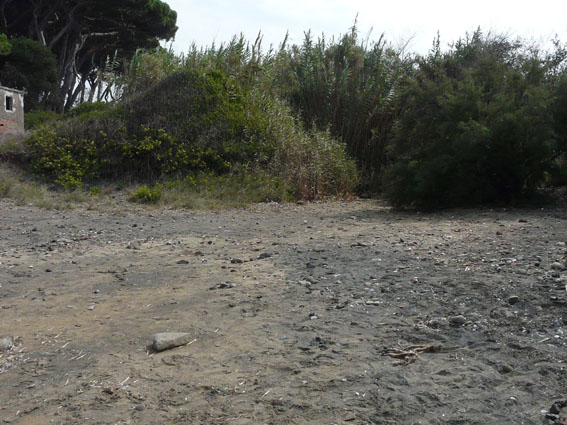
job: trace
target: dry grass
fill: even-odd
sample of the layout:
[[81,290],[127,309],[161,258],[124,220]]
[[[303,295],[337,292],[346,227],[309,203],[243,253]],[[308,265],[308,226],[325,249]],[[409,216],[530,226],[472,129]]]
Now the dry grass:
[[[214,210],[237,208],[245,208],[255,203],[271,201],[284,202],[292,200],[289,187],[281,179],[271,178],[264,174],[255,173],[245,176],[234,175],[222,177],[204,174],[199,176],[157,184],[150,190],[159,192],[159,196],[152,203],[137,199],[138,203],[146,204],[150,207],[159,208],[169,207],[179,209]],[[43,209],[60,210],[71,210],[76,208],[119,213],[132,207],[132,202],[136,202],[134,194],[140,190],[141,185],[108,182],[86,189],[69,191],[53,187],[38,181],[15,166],[0,162],[0,199],[9,199],[17,205],[32,205]]]

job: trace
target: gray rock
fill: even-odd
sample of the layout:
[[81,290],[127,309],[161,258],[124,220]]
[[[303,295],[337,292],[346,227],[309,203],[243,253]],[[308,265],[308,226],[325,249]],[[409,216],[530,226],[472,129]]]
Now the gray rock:
[[3,352],[8,351],[13,347],[14,343],[12,338],[10,337],[0,337],[0,352]]
[[454,325],[456,326],[460,326],[466,323],[466,319],[464,316],[460,315],[456,315],[449,318],[449,322]]
[[184,345],[191,341],[191,335],[187,333],[159,333],[154,336],[153,341],[153,348],[157,351],[162,351]]
[[501,374],[506,374],[510,373],[514,371],[513,367],[507,364],[504,364],[500,366],[499,370]]
[[554,270],[558,270],[562,271],[565,270],[565,266],[561,263],[559,262],[555,262],[551,264],[551,269]]

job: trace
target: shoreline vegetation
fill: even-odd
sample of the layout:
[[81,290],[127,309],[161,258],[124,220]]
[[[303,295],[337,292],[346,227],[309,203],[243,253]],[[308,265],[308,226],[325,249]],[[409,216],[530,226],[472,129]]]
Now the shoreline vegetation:
[[113,94],[113,101],[83,102],[61,115],[42,108],[26,112],[26,127],[32,134],[23,141],[0,145],[0,160],[9,166],[0,185],[0,195],[17,200],[37,198],[56,190],[64,199],[82,199],[127,188],[129,201],[186,208],[236,207],[258,202],[310,201],[332,197],[379,196],[395,207],[425,210],[486,205],[537,205],[548,200],[541,194],[558,192],[555,188],[567,184],[567,49],[558,39],[547,52],[527,41],[475,31],[443,49],[438,38],[427,55],[421,56],[394,49],[383,36],[373,42],[361,39],[355,24],[349,33],[337,38],[314,37],[307,31],[302,45],[288,45],[286,38],[277,50],[263,50],[261,35],[253,44],[240,36],[225,44],[200,49],[193,46],[182,56],[164,48],[139,49],[130,60],[123,60],[120,68],[108,67],[104,83]]

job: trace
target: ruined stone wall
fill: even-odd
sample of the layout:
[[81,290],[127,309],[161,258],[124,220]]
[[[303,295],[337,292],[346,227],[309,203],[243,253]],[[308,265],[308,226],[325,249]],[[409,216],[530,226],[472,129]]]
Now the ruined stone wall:
[[18,134],[24,132],[24,96],[22,92],[11,90],[0,86],[0,134]]

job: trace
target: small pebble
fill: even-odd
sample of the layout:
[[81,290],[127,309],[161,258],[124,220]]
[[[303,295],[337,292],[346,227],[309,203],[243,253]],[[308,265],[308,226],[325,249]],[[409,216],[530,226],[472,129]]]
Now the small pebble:
[[503,374],[507,374],[513,372],[513,367],[507,364],[505,364],[500,367],[500,372]]
[[508,302],[511,306],[512,305],[516,304],[519,300],[519,297],[517,296],[511,296],[508,298]]

